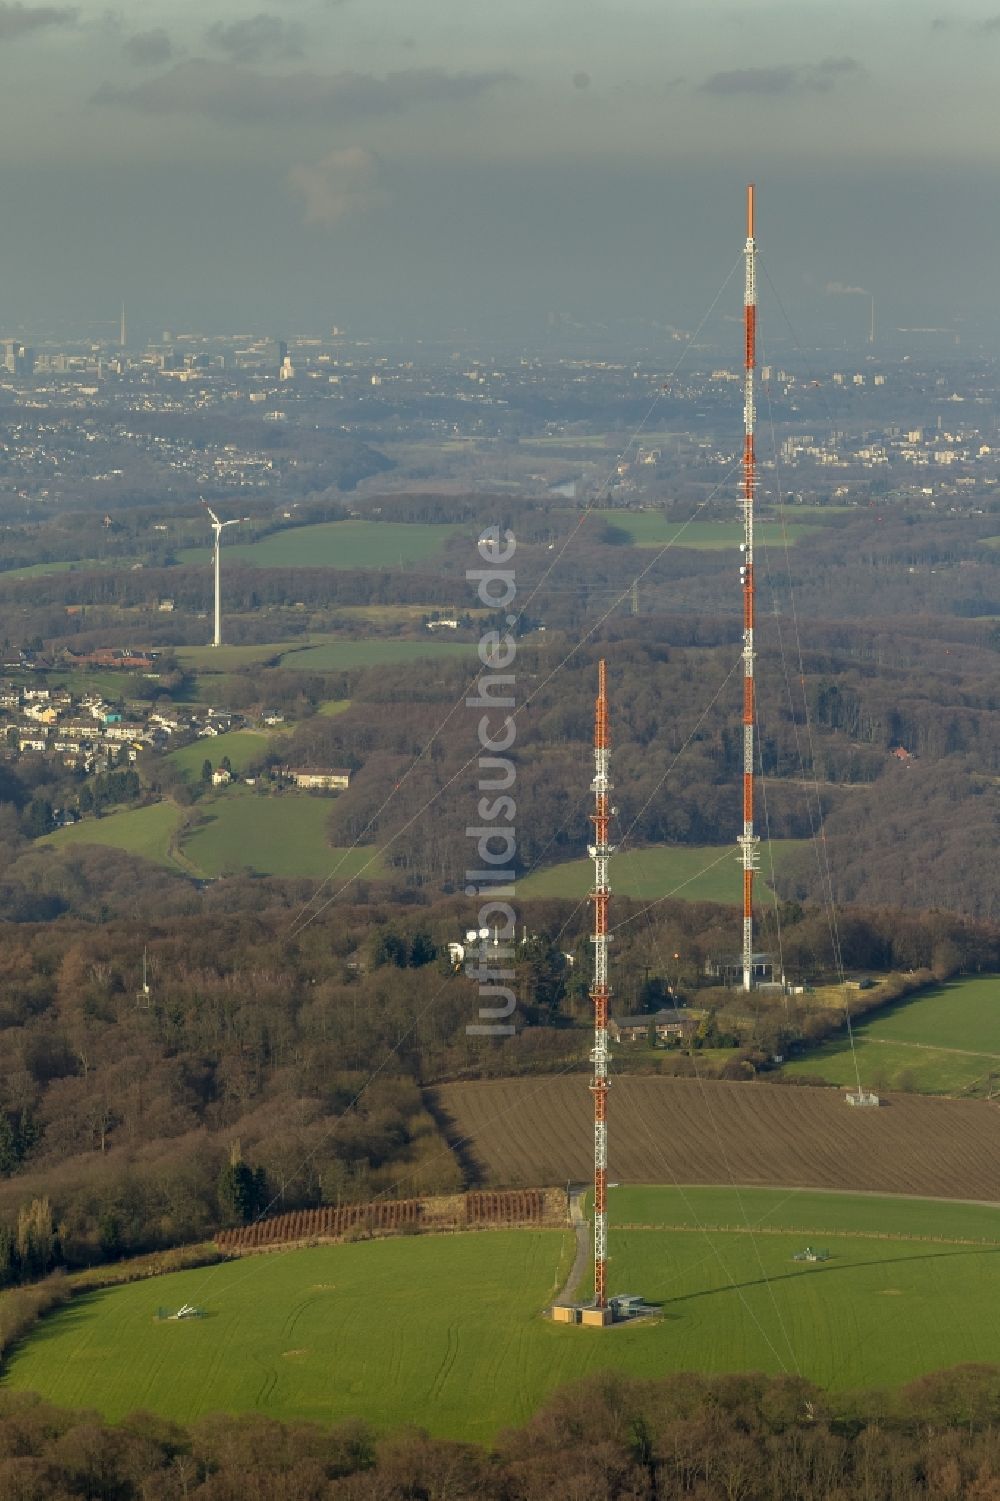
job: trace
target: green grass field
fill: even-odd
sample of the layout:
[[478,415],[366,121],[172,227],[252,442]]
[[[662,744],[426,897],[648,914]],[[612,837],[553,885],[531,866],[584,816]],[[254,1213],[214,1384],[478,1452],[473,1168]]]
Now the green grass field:
[[272,741],[272,734],[250,730],[238,730],[215,736],[203,737],[170,753],[164,758],[191,779],[198,779],[205,760],[209,760],[214,768],[218,767],[224,757],[228,756],[236,774],[240,774],[249,761],[258,759],[266,753]]
[[282,666],[305,671],[335,671],[376,666],[390,666],[417,660],[444,660],[453,657],[467,657],[471,663],[475,659],[476,645],[472,642],[447,642],[433,639],[417,640],[402,638],[374,638],[367,640],[341,640],[287,653],[282,660]]
[[[738,851],[734,846],[652,846],[638,850],[628,850],[612,858],[611,873],[615,895],[642,900],[674,894],[680,899],[734,903],[741,901],[741,871],[737,863]],[[581,898],[590,891],[593,880],[593,864],[585,859],[546,868],[531,874],[518,884],[518,894],[528,898],[554,897]],[[804,846],[805,841],[785,840],[771,843],[775,864],[780,868],[781,860]],[[771,874],[767,844],[761,848],[762,879],[767,883]]]
[[181,820],[182,810],[172,802],[161,802],[147,806],[121,810],[98,819],[86,818],[77,824],[42,837],[37,844],[63,850],[77,845],[92,844],[113,847],[175,869],[179,868],[169,853],[170,840]]
[[[854,1026],[857,1067],[862,1083],[870,1087],[898,1086],[899,1082],[926,1093],[990,1093],[990,1075],[1000,1075],[1000,976],[971,976],[928,990]],[[841,1085],[856,1083],[855,1062],[847,1036],[828,1042],[784,1066],[783,1072],[792,1076],[820,1077]]]
[[[699,550],[737,550],[742,539],[742,526],[736,518],[730,522],[693,521],[686,522],[668,519],[662,511],[613,510],[594,510],[584,524],[585,529],[599,522],[606,523],[627,534],[633,546],[644,548],[661,548],[669,544]],[[757,541],[760,546],[783,546],[786,535],[790,545],[818,529],[814,523],[789,522],[783,530],[777,522],[761,521],[757,529]]]
[[261,874],[343,879],[359,874],[372,881],[386,874],[381,860],[370,846],[338,850],[327,843],[325,830],[332,803],[328,797],[287,791],[278,795],[260,796],[248,788],[233,789],[198,805],[206,820],[186,835],[181,848],[186,859],[206,876],[213,877],[249,868]]
[[[307,1249],[237,1261],[85,1295],[45,1319],[9,1359],[3,1383],[58,1403],[96,1408],[113,1419],[139,1407],[185,1421],[211,1410],[247,1410],[326,1421],[358,1415],[383,1428],[412,1423],[438,1435],[487,1442],[505,1425],[524,1421],[551,1389],[603,1368],[651,1378],[676,1370],[797,1372],[830,1388],[893,1385],[962,1361],[994,1361],[1000,1336],[1000,1208],[795,1190],[612,1188],[611,1292],[635,1291],[662,1308],[656,1320],[608,1331],[557,1326],[539,1316],[567,1272],[573,1244],[568,1233],[521,1231],[391,1240]],[[157,1308],[175,1309],[185,1301],[205,1309],[200,1322],[158,1322]],[[809,1242],[831,1252],[830,1261],[805,1265],[792,1259]],[[614,1230],[615,1221],[674,1228]]]
[[55,561],[17,567],[0,572],[0,579],[20,579],[37,577],[72,571],[92,571],[97,569],[116,568],[124,570],[132,566],[135,560],[131,558],[112,557],[105,559],[87,559]]
[[62,687],[79,696],[91,693],[97,693],[110,702],[118,701],[125,696],[129,685],[129,675],[119,671],[109,670],[93,670],[63,671],[56,669],[46,675],[46,684],[51,688]]
[[[247,787],[234,787],[197,803],[198,823],[180,839],[181,862],[171,857],[170,846],[186,813],[169,800],[145,807],[121,810],[99,819],[90,818],[38,840],[39,845],[64,850],[74,845],[95,844],[121,849],[176,870],[212,878],[249,869],[263,875],[312,877],[346,881],[358,875],[372,881],[386,876],[386,866],[371,846],[336,848],[326,842],[325,827],[331,804],[326,797],[289,791],[262,797]],[[216,765],[226,751],[219,749],[228,737],[221,736],[172,753],[181,758],[190,750],[196,772],[207,755]],[[233,732],[244,739],[267,740],[253,732]]]
[[749,1227],[798,1233],[820,1231],[825,1234],[849,1233],[983,1240],[1000,1245],[1000,1205],[993,1205],[791,1188],[678,1187],[620,1184],[609,1191],[609,1217],[612,1225],[636,1224],[677,1227]]
[[[262,567],[280,568],[299,567],[319,567],[357,569],[394,568],[431,558],[459,528],[456,524],[414,524],[349,519],[283,530],[268,536],[258,543],[223,541],[223,568],[227,559]],[[177,553],[178,563],[210,566],[211,548],[207,540],[205,545],[184,549]]]
[[[537,1398],[540,1370],[524,1368],[539,1335],[550,1333],[537,1317],[570,1264],[571,1236],[556,1232],[501,1232],[478,1235],[414,1238],[295,1251],[179,1274],[86,1296],[44,1323],[8,1366],[7,1385],[38,1390],[61,1403],[96,1406],[115,1418],[139,1406],[186,1420],[206,1411],[250,1409],[327,1421],[363,1413],[382,1428],[414,1421],[440,1434],[460,1434],[488,1440],[505,1421],[527,1415]],[[157,1323],[157,1307],[177,1307],[186,1300],[205,1307],[202,1321]]]
[[363,639],[336,636],[329,633],[315,633],[283,642],[213,647],[180,647],[176,654],[179,662],[187,670],[198,674],[198,697],[217,699],[223,688],[225,674],[260,665],[269,664],[295,670],[314,671],[333,671],[403,663],[413,660],[443,658],[453,655],[471,657],[476,648],[474,643],[445,641],[431,637],[375,637]]
[[210,645],[177,647],[175,654],[179,664],[188,671],[207,673],[222,673],[272,662],[277,663],[282,655],[297,647],[312,645],[316,638],[306,635],[301,637],[275,642],[233,645],[224,644],[217,648]]

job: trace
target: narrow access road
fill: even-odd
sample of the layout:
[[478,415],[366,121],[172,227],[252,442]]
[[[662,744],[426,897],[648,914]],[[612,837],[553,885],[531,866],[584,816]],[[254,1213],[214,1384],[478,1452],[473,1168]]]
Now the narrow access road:
[[572,1302],[589,1263],[591,1251],[590,1227],[582,1212],[582,1200],[587,1189],[582,1184],[569,1188],[570,1208],[570,1218],[576,1234],[576,1251],[573,1263],[567,1280],[554,1302],[560,1304]]

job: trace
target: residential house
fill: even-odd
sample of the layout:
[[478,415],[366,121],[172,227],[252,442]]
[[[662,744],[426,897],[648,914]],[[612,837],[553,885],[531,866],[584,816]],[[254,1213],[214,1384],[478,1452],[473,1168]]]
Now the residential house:
[[687,1040],[696,1032],[704,1013],[700,1012],[696,1014],[685,1008],[665,1008],[656,1012],[609,1018],[608,1030],[613,1043],[642,1044],[648,1042],[651,1030],[657,1043],[662,1045],[673,1039]]

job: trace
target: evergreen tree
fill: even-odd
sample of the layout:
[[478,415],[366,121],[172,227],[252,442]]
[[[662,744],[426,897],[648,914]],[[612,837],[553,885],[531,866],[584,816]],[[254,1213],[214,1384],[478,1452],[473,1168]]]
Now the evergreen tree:
[[16,1149],[19,1162],[28,1156],[41,1137],[41,1129],[30,1108],[26,1105],[18,1114],[16,1125]]
[[14,1231],[8,1226],[0,1224],[0,1287],[12,1286],[19,1280],[19,1268],[15,1236]]
[[219,1211],[224,1225],[233,1226],[250,1223],[267,1204],[268,1196],[266,1177],[262,1168],[254,1170],[242,1160],[239,1144],[234,1142],[230,1154],[230,1160],[221,1173],[218,1188]]
[[405,967],[407,962],[407,944],[393,929],[380,929],[375,936],[373,946],[373,966],[392,965],[401,968]]
[[417,931],[410,940],[408,961],[410,967],[418,968],[432,962],[436,958],[437,950],[429,934],[424,931]]
[[121,1220],[113,1210],[108,1209],[101,1216],[98,1223],[99,1240],[102,1252],[107,1259],[111,1259],[119,1257],[124,1253],[125,1247]]
[[547,936],[538,936],[521,945],[517,951],[517,964],[523,997],[532,1014],[532,1020],[539,1024],[551,1023],[556,1019],[564,993],[567,966],[563,955]]
[[17,1134],[6,1112],[0,1112],[0,1176],[9,1176],[16,1171],[19,1164],[19,1158]]
[[29,805],[24,816],[24,824],[25,832],[29,838],[37,838],[49,832],[53,825],[53,810],[51,802],[47,799],[42,797],[34,797]]
[[640,1012],[651,1012],[660,1010],[669,1004],[666,986],[662,978],[654,976],[646,979],[639,988],[638,997],[638,1008]]

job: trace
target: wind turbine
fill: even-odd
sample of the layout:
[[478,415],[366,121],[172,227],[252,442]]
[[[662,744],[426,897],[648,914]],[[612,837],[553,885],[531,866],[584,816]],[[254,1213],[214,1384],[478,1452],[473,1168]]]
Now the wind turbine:
[[211,518],[211,523],[214,533],[214,546],[213,550],[214,566],[214,631],[213,646],[218,648],[221,644],[221,593],[220,570],[220,551],[221,533],[226,527],[248,521],[249,517],[237,518],[224,522],[220,521],[216,514],[203,499],[202,503]]

